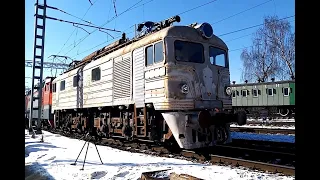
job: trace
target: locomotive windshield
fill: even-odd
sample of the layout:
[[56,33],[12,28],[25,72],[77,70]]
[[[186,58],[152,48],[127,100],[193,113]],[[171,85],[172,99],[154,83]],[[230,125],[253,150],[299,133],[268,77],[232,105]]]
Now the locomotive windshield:
[[175,57],[177,61],[189,62],[198,63],[204,63],[204,48],[202,44],[198,43],[189,42],[177,40],[174,43],[175,53]]
[[222,50],[222,49],[210,46],[209,49],[209,54],[210,62],[211,64],[219,66],[228,68],[228,62],[226,56],[226,51]]

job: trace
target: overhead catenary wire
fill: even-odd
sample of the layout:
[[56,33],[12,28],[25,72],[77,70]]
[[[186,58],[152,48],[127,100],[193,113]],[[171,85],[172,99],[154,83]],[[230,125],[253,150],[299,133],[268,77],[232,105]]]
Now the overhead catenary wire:
[[[218,36],[222,36],[238,32],[242,31],[256,27],[263,25],[265,23],[261,23],[263,24],[260,24],[248,27],[234,31],[230,32],[220,35]],[[208,4],[215,2],[217,0],[212,0],[214,1],[210,1],[198,6],[182,12],[177,14],[179,15],[189,12],[196,9]],[[106,41],[104,42],[99,44],[95,46],[94,47],[81,52],[81,53],[76,54],[78,55],[83,54],[85,52],[89,51],[106,43],[110,41]],[[291,15],[293,16],[289,16],[278,20],[280,20],[287,19],[295,16],[296,15]],[[253,7],[245,10],[243,11],[247,11],[254,8],[255,7],[259,6],[257,5]],[[264,4],[262,3],[263,4],[258,4],[260,5]],[[249,34],[250,35],[245,35],[247,36],[251,35]],[[243,12],[242,10],[241,12]],[[238,12],[237,14],[239,14]],[[121,37],[120,35],[119,37]],[[116,38],[118,38],[117,36]]]
[[258,7],[263,5],[269,2],[273,1],[274,0],[269,0],[264,2],[249,8],[237,13],[222,19],[211,24],[216,24],[228,19],[229,19],[243,13]]
[[[254,32],[249,34],[248,34],[235,38],[225,41],[225,43],[229,42],[243,38],[248,36],[253,35],[256,33]],[[290,20],[292,21],[288,21],[291,22],[296,21],[294,20]]]
[[90,27],[98,29],[109,30],[107,31],[121,32],[121,31],[113,29],[105,28],[91,25],[81,24],[83,23],[78,23],[70,21],[60,19],[48,16],[45,17],[52,20],[54,20],[62,22],[69,23],[74,25],[78,25]]
[[[123,14],[131,10],[131,8],[132,8],[144,0],[139,0],[138,2],[131,6],[127,9],[116,16],[114,16],[102,25],[99,27],[102,27],[109,23],[115,19],[119,17]],[[78,43],[66,53],[64,55],[68,54],[70,52],[82,42],[88,37],[92,34],[98,30],[99,29],[96,29],[94,30],[87,35],[80,39]]]
[[67,12],[58,8],[50,6],[46,6],[49,8],[60,11],[61,12],[68,15],[78,19],[81,21],[83,21],[89,24],[91,24],[91,22],[83,19],[83,18],[78,17]]
[[[233,31],[219,35],[217,36],[219,37],[235,33],[250,29],[264,25],[264,23],[262,23],[260,24],[248,27]],[[284,18],[278,19],[281,20],[282,20],[294,17],[296,15],[291,15],[293,16],[288,16]]]
[[[183,14],[199,8],[214,2],[218,0],[213,0],[208,2],[207,2],[203,4],[197,6],[190,9],[177,14],[177,15],[181,15]],[[83,54],[83,53],[93,49],[106,43],[110,41],[106,41],[102,43],[99,43],[101,44],[95,46],[95,47],[89,49],[77,54],[78,55]],[[145,3],[140,5],[133,8],[131,9],[134,9],[138,7],[143,6],[143,5],[153,1],[155,0],[148,0],[150,1],[146,2]],[[130,28],[134,26],[133,24],[132,26],[128,27]]]
[[[59,55],[62,51],[65,46],[68,42],[72,35],[73,35],[77,28],[74,28],[73,32],[70,34],[66,41],[61,48],[57,54]],[[96,0],[95,2],[91,3],[91,4],[84,14],[82,18],[80,19],[83,19],[89,11],[94,4],[98,1],[100,0]]]

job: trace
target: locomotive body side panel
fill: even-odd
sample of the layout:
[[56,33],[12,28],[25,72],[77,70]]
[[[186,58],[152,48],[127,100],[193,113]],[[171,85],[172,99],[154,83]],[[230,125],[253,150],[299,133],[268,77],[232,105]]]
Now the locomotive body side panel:
[[58,97],[52,96],[56,98],[56,100],[53,104],[56,109],[72,109],[76,107],[76,105],[75,107],[77,101],[76,97],[76,93],[73,80],[75,79],[72,77],[76,76],[77,70],[78,69],[76,69],[64,74],[63,74],[57,79],[53,82],[56,82],[56,93],[52,93]]
[[153,43],[145,47],[145,82],[145,102],[148,103],[153,103],[155,109],[157,110],[162,109],[166,109],[162,107],[164,103],[168,102],[166,95],[166,80],[165,82],[166,76],[166,69],[164,66],[165,59],[164,52],[164,46],[163,41],[160,41]]
[[131,54],[130,52],[121,56],[114,58],[113,73],[113,105],[128,105],[133,103],[132,100],[132,61]]
[[113,59],[109,56],[105,56],[101,58],[86,65],[83,69],[83,98],[82,96],[83,104],[83,108],[96,107],[111,106],[113,101],[113,64]]
[[145,106],[145,71],[144,73],[145,65],[145,54],[144,47],[140,47],[142,48],[135,49],[132,54],[133,64],[133,99],[137,108],[140,108]]

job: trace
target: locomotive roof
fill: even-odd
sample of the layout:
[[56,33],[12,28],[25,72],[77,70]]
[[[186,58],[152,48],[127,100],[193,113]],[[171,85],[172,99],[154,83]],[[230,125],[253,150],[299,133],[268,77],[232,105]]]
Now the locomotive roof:
[[252,83],[248,83],[234,84],[229,85],[232,87],[247,86],[261,85],[265,85],[278,84],[291,83],[295,83],[295,80],[283,80],[285,81],[281,81],[267,82],[262,82],[258,83],[260,82]]
[[[130,52],[136,49],[161,40],[166,37],[172,37],[187,41],[199,42],[212,44],[221,49],[228,50],[228,48],[224,41],[215,35],[213,35],[210,39],[206,39],[202,38],[198,30],[192,27],[188,26],[170,26],[160,30],[143,36],[138,38],[135,38],[126,42],[120,42],[120,40],[110,44],[99,50],[95,51],[84,58],[80,63],[86,64],[91,62],[104,56],[117,57]],[[59,76],[53,81],[55,82],[65,74],[75,69],[79,69],[77,68],[81,66],[75,67],[70,69],[66,71]],[[112,50],[114,45],[114,50]]]

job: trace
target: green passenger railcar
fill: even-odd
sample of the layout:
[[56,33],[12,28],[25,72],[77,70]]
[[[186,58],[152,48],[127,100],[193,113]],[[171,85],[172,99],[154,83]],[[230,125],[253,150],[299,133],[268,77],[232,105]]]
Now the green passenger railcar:
[[289,81],[275,81],[269,82],[249,83],[237,84],[233,83],[231,86],[232,90],[232,107],[234,111],[244,110],[253,118],[265,117],[274,118],[282,117],[283,118],[293,118],[295,110],[295,83],[294,79]]

